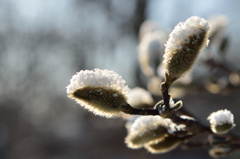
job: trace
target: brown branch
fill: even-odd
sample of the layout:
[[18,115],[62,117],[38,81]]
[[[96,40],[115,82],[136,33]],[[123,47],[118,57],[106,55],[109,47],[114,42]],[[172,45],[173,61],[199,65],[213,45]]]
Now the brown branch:
[[140,109],[134,108],[128,104],[126,105],[122,105],[120,109],[123,113],[134,115],[159,115],[159,113],[158,109],[144,109],[146,108]]

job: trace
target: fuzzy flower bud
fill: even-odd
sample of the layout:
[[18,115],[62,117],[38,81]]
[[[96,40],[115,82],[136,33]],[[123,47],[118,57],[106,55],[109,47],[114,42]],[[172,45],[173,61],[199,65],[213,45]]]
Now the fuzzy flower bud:
[[210,30],[209,24],[202,18],[195,16],[189,18],[184,22],[180,22],[174,29],[169,36],[169,38],[165,46],[165,51],[163,64],[164,64],[166,71],[167,74],[172,78],[178,78],[186,73],[191,69],[195,62],[199,54],[208,44],[209,28]]
[[234,121],[234,115],[229,111],[225,109],[226,110],[220,110],[216,112],[211,113],[207,119],[208,119],[211,125],[211,129],[214,133],[219,134],[224,134],[226,133],[235,126]]
[[125,86],[125,81],[118,74],[113,71],[105,70],[95,69],[93,70],[83,70],[75,74],[70,81],[70,83],[67,87],[67,91],[68,97],[75,100],[79,104],[86,109],[87,109],[97,115],[107,117],[107,118],[119,116],[120,110],[121,105],[127,104],[127,96],[130,90],[129,90],[128,86]]
[[164,139],[164,140],[154,143],[152,143],[148,145],[145,146],[146,149],[150,152],[154,154],[161,153],[166,153],[174,149],[182,142],[181,138],[179,138],[176,136],[169,136],[165,138]]
[[165,119],[159,116],[143,116],[138,118],[137,118],[131,127],[129,133],[126,138],[125,141],[128,147],[133,149],[142,147],[146,144],[149,144],[154,142],[163,140],[166,137],[178,131],[182,130],[186,127],[183,125],[178,125],[174,123],[169,119]]

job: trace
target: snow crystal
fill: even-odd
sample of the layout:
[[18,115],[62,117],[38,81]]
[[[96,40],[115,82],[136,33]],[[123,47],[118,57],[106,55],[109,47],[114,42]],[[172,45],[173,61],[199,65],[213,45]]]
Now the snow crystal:
[[169,38],[166,44],[164,45],[166,46],[165,50],[164,59],[163,63],[166,69],[167,73],[173,76],[178,77],[179,77],[188,71],[193,65],[196,60],[198,55],[204,47],[208,45],[208,41],[209,31],[210,27],[207,21],[206,21],[202,18],[195,16],[189,18],[184,22],[180,22],[174,29],[169,36]]
[[225,123],[234,124],[234,115],[231,113],[232,112],[226,109],[223,110],[220,110],[216,112],[211,113],[207,119],[209,120],[210,124],[221,125]]
[[91,70],[82,70],[74,75],[70,81],[70,83],[67,87],[67,93],[70,94],[74,93],[77,90],[86,87],[93,87],[97,88],[98,87],[107,89],[112,89],[120,91],[123,94],[127,96],[130,90],[127,85],[126,87],[125,84],[125,80],[123,80],[121,76],[119,76],[116,72],[112,71],[106,69],[102,70],[95,68],[97,69]]
[[207,33],[210,28],[209,23],[208,25],[207,21],[202,18],[195,16],[193,16],[189,18],[184,22],[180,22],[174,29],[169,36],[169,39],[166,44],[166,48],[165,52],[167,52],[170,50],[181,49],[182,47],[182,42],[185,40],[189,39],[189,35],[199,35],[199,34],[201,31],[201,29],[205,30]]
[[159,116],[144,116],[137,118],[135,122],[133,124],[130,130],[132,132],[146,131],[150,130],[155,129],[160,125],[166,128],[169,134],[173,134],[173,133],[182,129],[186,126],[182,125],[178,125],[172,122],[171,119],[163,118]]

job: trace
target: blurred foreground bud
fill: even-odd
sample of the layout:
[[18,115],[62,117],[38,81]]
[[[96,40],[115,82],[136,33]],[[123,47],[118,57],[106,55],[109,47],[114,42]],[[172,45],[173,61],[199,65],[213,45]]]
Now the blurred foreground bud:
[[86,109],[87,109],[97,115],[102,116],[109,118],[118,116],[120,112],[121,105],[125,105],[127,102],[127,96],[130,90],[127,85],[125,87],[125,81],[118,74],[113,71],[105,70],[96,69],[92,70],[83,70],[74,75],[70,81],[70,83],[67,87],[67,91],[68,97],[73,99],[79,104]]
[[211,25],[210,32],[210,36],[209,38],[211,42],[209,46],[209,49],[211,54],[214,61],[219,62],[224,62],[227,52],[228,52],[227,49],[229,45],[229,38],[227,34],[227,32],[228,18],[224,15],[214,15],[209,18],[208,19],[209,24]]
[[235,126],[234,121],[234,115],[229,111],[225,109],[226,110],[220,110],[216,112],[211,113],[207,119],[208,119],[211,125],[211,130],[216,134],[224,134],[226,133]]
[[225,157],[229,155],[234,151],[230,148],[216,147],[218,148],[213,148],[209,150],[209,155],[214,158],[220,158]]
[[160,142],[158,141],[164,140],[164,138],[178,131],[184,130],[185,126],[186,125],[178,125],[174,123],[169,119],[165,119],[159,116],[144,116],[137,118],[131,127],[129,133],[125,139],[125,142],[129,148],[134,148],[132,149],[140,148],[147,144],[154,143],[157,141]]
[[182,142],[181,138],[180,138],[176,136],[169,136],[165,138],[164,139],[164,140],[154,143],[147,145],[145,147],[148,151],[155,154],[158,153],[166,153],[174,149]]
[[190,71],[190,70],[194,64],[199,54],[208,44],[209,28],[210,30],[209,24],[204,19],[199,17],[194,16],[189,18],[184,22],[185,23],[181,22],[177,25],[169,36],[169,40],[167,41],[165,50],[164,59],[163,63],[166,69],[166,73],[167,73],[170,79],[177,79],[181,76]]
[[160,25],[157,23],[153,21],[144,21],[141,25],[139,31],[139,39],[142,40],[142,39],[146,34],[154,32],[162,29]]

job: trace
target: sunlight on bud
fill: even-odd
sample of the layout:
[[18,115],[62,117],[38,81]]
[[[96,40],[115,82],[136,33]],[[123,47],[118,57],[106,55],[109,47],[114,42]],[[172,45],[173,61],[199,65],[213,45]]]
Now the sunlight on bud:
[[125,81],[118,74],[113,71],[105,70],[95,69],[93,70],[83,70],[75,74],[70,81],[70,83],[67,87],[67,91],[68,97],[75,100],[79,104],[86,109],[87,109],[97,115],[107,117],[107,118],[119,116],[120,110],[121,105],[127,104],[127,96],[130,90],[129,90],[128,86],[125,86]]
[[230,130],[235,126],[234,121],[234,115],[229,111],[225,109],[226,110],[220,110],[216,112],[211,113],[207,119],[208,119],[211,125],[211,129],[214,133],[219,134],[224,134],[226,133]]
[[178,78],[188,72],[189,72],[192,67],[197,59],[197,58],[199,54],[208,44],[209,28],[210,30],[209,24],[204,19],[199,17],[194,16],[189,18],[184,22],[181,22],[177,25],[169,36],[169,40],[167,42],[165,46],[166,46],[163,63],[166,69],[166,73],[171,77],[174,78]]
[[169,119],[165,119],[159,116],[144,116],[137,118],[133,124],[132,125],[126,138],[125,137],[125,142],[129,148],[133,148],[134,149],[143,147],[145,144],[149,144],[154,142],[163,140],[167,136],[172,134],[177,131],[183,130],[186,127],[183,125],[178,125],[174,123]]
[[148,151],[154,154],[162,153],[166,153],[176,148],[181,142],[181,138],[174,136],[169,136],[165,138],[164,139],[164,140],[154,143],[147,145],[145,147]]

